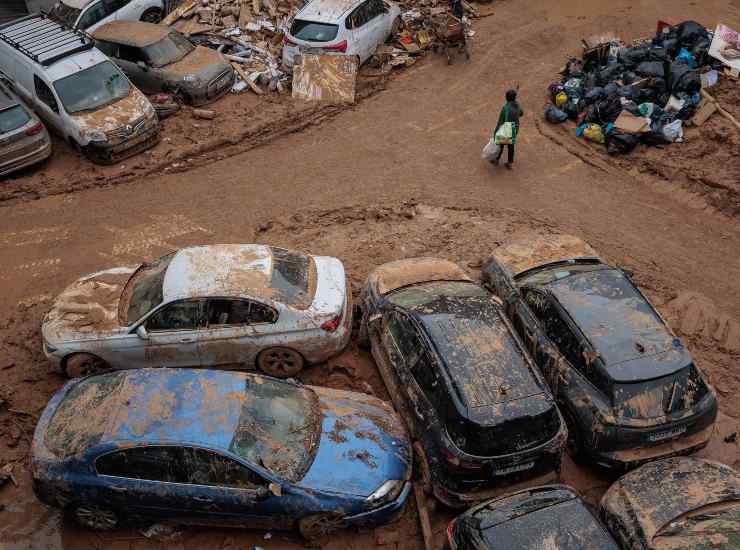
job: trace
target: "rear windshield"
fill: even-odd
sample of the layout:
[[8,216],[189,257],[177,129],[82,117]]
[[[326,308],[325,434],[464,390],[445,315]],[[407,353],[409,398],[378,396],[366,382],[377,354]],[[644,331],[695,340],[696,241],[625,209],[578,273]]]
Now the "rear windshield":
[[76,113],[88,110],[93,110],[115,102],[128,96],[130,91],[129,82],[120,70],[110,61],[105,61],[94,66],[54,82],[54,87],[68,113]]
[[654,418],[681,411],[691,408],[707,394],[707,387],[700,373],[693,364],[673,374],[653,380],[614,385],[614,407],[617,412],[617,416],[632,418]]
[[160,41],[144,48],[144,51],[151,65],[155,67],[162,67],[179,61],[194,50],[195,46],[183,36],[181,34],[173,32]]
[[71,27],[76,23],[81,11],[80,9],[68,6],[61,2],[57,2],[49,12],[51,16],[65,23]]
[[697,546],[697,542],[713,540],[717,542],[717,546],[710,545],[709,548],[720,548],[724,550],[740,549],[740,507],[736,501],[711,505],[692,512],[672,521],[662,528],[653,539],[651,547],[657,550],[693,550],[702,546]]
[[161,303],[163,299],[163,282],[167,268],[174,255],[173,253],[154,262],[144,265],[129,281],[124,291],[124,297],[121,302],[125,306],[125,297],[129,292],[131,296],[128,302],[127,313],[124,324],[129,325],[133,324]]
[[442,297],[457,297],[461,298],[470,297],[481,297],[490,298],[490,294],[484,289],[475,283],[462,281],[435,281],[404,287],[389,293],[387,297],[390,302],[405,308],[417,308],[431,303]]
[[316,279],[316,269],[312,258],[300,253],[278,248],[271,247],[272,259],[272,268],[271,287],[276,291],[275,299],[300,309],[304,309],[311,305],[315,291]]
[[313,42],[326,42],[334,40],[338,33],[338,25],[332,24],[321,23],[296,19],[291,27],[290,34],[298,39]]
[[89,378],[80,382],[69,391],[57,408],[46,430],[46,444],[51,452],[60,457],[72,456],[97,443],[105,432],[108,420],[112,417],[119,403],[118,395],[123,383],[123,373],[119,372]]
[[27,124],[31,119],[27,111],[21,105],[17,105],[1,111],[0,112],[0,133],[10,132],[18,129]]

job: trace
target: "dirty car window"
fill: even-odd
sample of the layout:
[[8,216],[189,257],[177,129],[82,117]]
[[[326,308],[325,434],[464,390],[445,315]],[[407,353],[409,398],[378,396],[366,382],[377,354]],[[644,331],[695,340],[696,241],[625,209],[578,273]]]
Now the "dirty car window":
[[30,117],[26,110],[21,105],[16,105],[0,112],[0,133],[10,132],[23,126],[30,121]]
[[333,40],[338,35],[338,25],[322,23],[296,19],[291,28],[290,33],[297,39],[314,42],[325,42]]
[[68,6],[61,2],[57,2],[52,8],[49,13],[49,15],[64,22],[69,26],[73,26],[76,22],[81,12],[80,9]]
[[310,305],[313,297],[315,281],[315,266],[312,258],[303,254],[278,248],[271,247],[273,265],[271,285],[275,292],[275,299],[299,308],[304,308]]
[[94,66],[66,77],[54,82],[54,87],[67,113],[76,113],[96,109],[127,97],[130,91],[130,86],[128,81],[121,71],[110,61],[105,61]]
[[419,308],[436,300],[443,296],[454,297],[489,297],[488,292],[476,284],[471,282],[457,281],[439,281],[437,282],[422,283],[392,291],[387,297],[390,302],[405,308]]
[[[653,539],[652,546],[658,550],[692,550],[697,547],[697,543],[712,540],[716,545],[709,544],[706,548],[720,548],[728,550],[740,548],[740,508],[737,502],[730,502],[715,506],[708,510],[701,509],[677,520],[672,521],[661,529]],[[722,506],[727,508],[722,510]]]
[[131,286],[130,291],[127,287],[124,292],[131,291],[131,296],[128,307],[127,318],[127,325],[133,324],[163,301],[163,281],[168,266],[174,255],[173,253],[144,266],[130,279],[126,287]]
[[181,34],[173,32],[163,39],[158,42],[144,48],[145,54],[152,66],[157,67],[162,67],[176,62],[182,59],[196,48],[196,47]]
[[234,436],[229,447],[230,451],[255,464],[263,466],[277,475],[290,481],[296,481],[302,478],[311,463],[313,450],[320,434],[320,416],[318,412],[318,400],[314,393],[307,389],[268,379],[261,379],[257,381],[247,380],[245,388],[246,396]]

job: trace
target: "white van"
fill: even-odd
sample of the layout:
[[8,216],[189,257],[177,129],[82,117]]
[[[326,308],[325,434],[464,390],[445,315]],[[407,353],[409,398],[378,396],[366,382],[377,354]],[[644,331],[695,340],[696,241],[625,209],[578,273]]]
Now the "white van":
[[145,21],[151,23],[159,23],[163,17],[165,11],[164,0],[59,0],[52,8],[50,15],[69,26],[92,33],[96,29],[104,24],[117,20]]
[[119,68],[94,46],[91,38],[83,32],[70,30],[42,13],[22,18],[0,26],[0,72],[12,83],[16,93],[29,103],[49,127],[95,162],[103,164],[112,164],[155,145],[160,137],[158,117],[149,100],[133,85]]

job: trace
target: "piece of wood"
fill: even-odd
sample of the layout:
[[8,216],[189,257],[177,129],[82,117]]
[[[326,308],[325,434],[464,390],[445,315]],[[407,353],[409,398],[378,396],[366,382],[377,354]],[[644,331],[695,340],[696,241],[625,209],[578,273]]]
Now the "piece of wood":
[[212,120],[216,118],[217,114],[215,111],[202,109],[194,109],[192,112],[194,117],[199,119],[208,120]]
[[717,111],[717,104],[710,101],[704,100],[699,108],[691,120],[692,124],[696,126],[700,126],[704,124],[709,117]]
[[164,18],[161,22],[161,24],[169,26],[178,20],[183,17],[190,11],[195,8],[198,2],[197,0],[190,0],[190,1],[179,7],[174,10]]
[[715,104],[717,108],[717,112],[721,114],[727,119],[734,125],[736,129],[740,130],[740,124],[731,114],[721,107],[715,98],[710,94],[706,90],[702,89],[701,94],[706,100],[711,102]]
[[435,547],[433,539],[433,534],[426,504],[426,497],[420,484],[413,483],[413,486],[422,533],[426,550],[435,550]]
[[261,0],[252,0],[252,10],[254,15],[257,16],[261,15]]
[[258,95],[263,95],[264,91],[259,87],[239,65],[232,63],[232,66],[237,73],[244,82]]

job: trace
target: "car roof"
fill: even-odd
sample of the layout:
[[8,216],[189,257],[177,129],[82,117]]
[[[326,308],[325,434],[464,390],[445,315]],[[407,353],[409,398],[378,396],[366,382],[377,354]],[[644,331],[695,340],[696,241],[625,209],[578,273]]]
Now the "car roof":
[[680,516],[712,504],[740,500],[740,476],[729,466],[717,462],[687,457],[676,457],[649,463],[623,476],[612,485],[603,496],[600,507],[610,514],[620,517],[634,535],[644,535],[648,544],[663,527]]
[[599,259],[596,251],[587,243],[576,236],[565,234],[550,234],[546,235],[528,233],[516,236],[502,243],[493,253],[493,257],[515,277],[527,271],[552,263],[567,260],[590,258]]
[[300,10],[294,19],[308,20],[327,23],[338,23],[342,16],[346,13],[363,3],[366,0],[312,0]]
[[248,244],[221,244],[184,248],[175,254],[166,271],[163,284],[163,298],[166,303],[174,300],[201,297],[253,297],[269,301],[282,297],[277,289],[272,286],[273,256],[271,246]]
[[[677,371],[674,357],[657,357],[670,351],[682,351],[682,347],[667,326],[645,298],[621,270],[606,267],[602,269],[573,273],[566,277],[554,281],[546,286],[571,317],[600,356],[610,376],[616,380],[633,379],[637,373],[630,372],[629,361],[640,360],[643,379],[655,378]],[[648,357],[656,357],[654,365],[645,370]]]
[[368,278],[369,282],[377,286],[378,292],[385,294],[393,290],[414,284],[437,281],[471,281],[467,274],[456,264],[449,261],[431,257],[420,257],[394,261],[383,264],[372,271]]
[[14,94],[0,81],[0,111],[20,104],[18,97]]
[[126,21],[122,20],[108,23],[95,30],[92,35],[96,40],[106,41],[136,47],[145,47],[160,41],[174,31],[169,27],[161,25],[138,21]]

